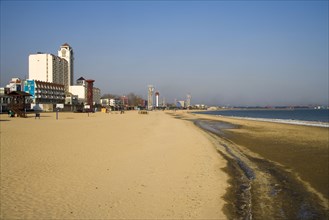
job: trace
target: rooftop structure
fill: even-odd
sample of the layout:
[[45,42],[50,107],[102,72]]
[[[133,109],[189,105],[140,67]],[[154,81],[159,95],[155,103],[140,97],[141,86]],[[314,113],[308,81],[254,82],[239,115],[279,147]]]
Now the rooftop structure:
[[58,56],[63,59],[65,59],[68,63],[68,85],[73,85],[74,73],[74,54],[73,49],[68,43],[64,43],[60,48],[58,52]]

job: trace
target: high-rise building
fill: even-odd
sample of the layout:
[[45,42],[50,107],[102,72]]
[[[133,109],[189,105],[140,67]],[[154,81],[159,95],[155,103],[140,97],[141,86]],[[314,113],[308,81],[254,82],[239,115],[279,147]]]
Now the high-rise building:
[[45,82],[60,84],[64,85],[65,89],[65,91],[68,91],[69,82],[68,73],[68,63],[66,60],[52,54],[38,53],[36,54],[30,54],[29,57],[29,79],[37,80]]
[[65,59],[68,63],[68,81],[69,85],[73,85],[74,75],[74,55],[72,47],[68,44],[66,43],[61,46],[59,51],[58,52],[58,56],[61,58]]
[[36,80],[64,85],[65,91],[68,92],[69,90],[69,86],[73,84],[73,62],[74,58],[73,54],[73,50],[67,43],[63,44],[58,52],[59,56],[47,53],[43,53],[39,52],[36,54],[29,54],[29,79]]

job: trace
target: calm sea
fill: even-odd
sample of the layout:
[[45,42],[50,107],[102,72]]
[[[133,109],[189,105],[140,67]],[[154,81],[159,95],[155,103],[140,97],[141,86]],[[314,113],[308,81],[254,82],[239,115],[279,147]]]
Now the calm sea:
[[300,123],[305,122],[305,124],[311,124],[307,122],[325,123],[325,124],[329,123],[329,109],[297,109],[293,110],[224,110],[220,111],[198,112],[202,114],[217,115],[235,117],[249,118],[254,119],[263,119],[267,121],[276,121],[290,123]]

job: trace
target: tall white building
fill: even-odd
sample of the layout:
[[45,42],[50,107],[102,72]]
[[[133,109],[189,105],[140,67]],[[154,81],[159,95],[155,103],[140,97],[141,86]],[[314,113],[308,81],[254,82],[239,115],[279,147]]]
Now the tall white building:
[[29,57],[29,79],[37,80],[47,82],[59,84],[61,84],[65,86],[65,90],[68,91],[69,82],[68,73],[68,63],[66,60],[52,54],[38,53],[36,54],[30,54]]
[[67,43],[63,44],[58,52],[59,56],[51,54],[45,53],[29,54],[29,79],[36,80],[64,85],[66,93],[69,91],[69,86],[73,84],[73,62],[74,58],[73,54],[73,50]]
[[65,59],[68,63],[68,81],[69,85],[73,85],[74,75],[74,55],[72,47],[68,44],[66,43],[61,46],[59,51],[58,52],[58,56],[61,58]]

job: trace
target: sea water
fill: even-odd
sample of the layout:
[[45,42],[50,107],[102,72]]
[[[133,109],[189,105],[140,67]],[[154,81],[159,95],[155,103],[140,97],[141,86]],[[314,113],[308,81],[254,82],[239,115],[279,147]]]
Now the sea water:
[[329,127],[329,109],[295,109],[291,110],[229,110],[213,111],[199,112],[197,113],[205,114],[221,116],[225,116],[237,118],[242,118],[254,120],[276,122],[292,124],[296,124],[314,126],[325,127]]

